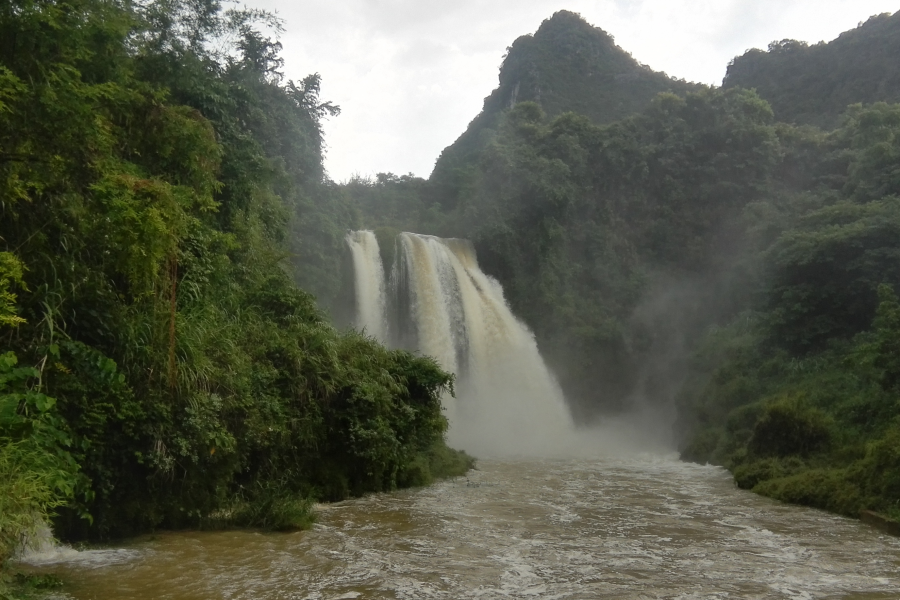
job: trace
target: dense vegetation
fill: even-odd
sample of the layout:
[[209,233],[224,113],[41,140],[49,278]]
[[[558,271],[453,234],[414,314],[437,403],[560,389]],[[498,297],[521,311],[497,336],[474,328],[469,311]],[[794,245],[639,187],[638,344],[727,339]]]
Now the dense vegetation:
[[900,390],[897,386],[897,345],[900,308],[895,294],[900,287],[900,186],[896,174],[900,147],[900,105],[875,104],[868,108],[850,107],[842,127],[827,135],[810,131],[818,160],[807,165],[810,180],[805,191],[771,196],[747,209],[748,227],[754,235],[759,277],[750,290],[753,300],[729,325],[711,332],[695,354],[694,379],[682,390],[683,412],[696,432],[683,449],[687,458],[724,464],[733,470],[739,485],[779,498],[858,516],[860,509],[875,509],[900,517]]
[[544,21],[534,35],[522,35],[509,47],[499,73],[499,86],[485,99],[483,109],[456,142],[444,150],[438,159],[430,180],[433,199],[446,208],[453,208],[460,200],[478,155],[482,152],[500,121],[503,111],[520,102],[538,102],[549,116],[554,117],[565,112],[575,112],[586,116],[596,123],[608,123],[625,117],[647,106],[658,93],[670,91],[682,94],[702,86],[673,79],[637,62],[632,56],[616,45],[611,35],[599,28],[591,26],[575,13],[563,10]]
[[811,46],[804,42],[788,39],[771,43],[766,51],[752,49],[731,61],[723,83],[724,88],[736,87],[753,88],[770,103],[778,120],[789,123],[808,124],[830,129],[840,125],[842,115],[848,105],[860,102],[900,102],[900,70],[896,58],[900,52],[900,13],[874,16],[855,29],[843,33],[830,43],[820,42]]
[[[896,375],[900,278],[900,105],[877,102],[888,87],[875,80],[894,71],[855,69],[852,65],[867,61],[884,36],[897,40],[900,19],[881,16],[830,44],[802,50],[788,42],[735,59],[723,89],[696,89],[658,95],[646,106],[632,98],[633,115],[612,114],[601,96],[593,112],[544,99],[519,97],[502,110],[490,104],[493,97],[508,98],[507,68],[531,57],[538,38],[511,47],[498,89],[465,135],[443,154],[429,180],[383,174],[373,181],[352,181],[344,189],[358,203],[364,222],[380,232],[398,228],[474,239],[483,268],[499,279],[515,312],[533,328],[540,345],[582,422],[638,405],[677,413],[683,457],[729,466],[740,485],[779,498],[855,515],[864,507],[900,516],[900,376]],[[847,78],[815,106],[804,99],[817,88],[798,84],[780,65],[788,65],[784,51],[820,57],[815,70],[790,62],[810,76],[840,78],[844,68],[866,83]],[[554,31],[556,64],[563,64],[591,28],[567,12],[547,20],[541,30]],[[755,92],[739,86],[749,72],[768,84]],[[787,123],[783,114],[798,122],[838,124],[829,130]],[[802,117],[802,109],[823,119]]]
[[279,45],[262,33],[279,25],[267,14],[249,10],[223,10],[216,1],[24,0],[0,5],[0,561],[5,561],[38,515],[56,512],[55,533],[69,539],[119,536],[151,528],[235,524],[280,528],[302,526],[309,520],[309,498],[330,499],[428,482],[434,477],[465,471],[471,461],[444,446],[440,395],[454,383],[431,359],[386,349],[356,332],[338,333],[290,276],[327,295],[332,279],[316,276],[339,265],[344,224],[356,218],[343,195],[323,179],[321,119],[338,109],[318,98],[318,75],[296,83],[281,79]]

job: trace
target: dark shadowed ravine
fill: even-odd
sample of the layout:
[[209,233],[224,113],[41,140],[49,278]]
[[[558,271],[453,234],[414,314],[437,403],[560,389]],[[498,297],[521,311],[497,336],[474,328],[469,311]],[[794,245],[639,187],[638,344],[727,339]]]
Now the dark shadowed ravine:
[[735,488],[730,475],[722,469],[645,455],[636,458],[544,461],[484,461],[470,475],[426,488],[372,496],[320,507],[320,520],[310,532],[267,534],[248,531],[162,533],[113,548],[80,551],[57,550],[28,557],[32,569],[55,574],[66,582],[58,598],[109,600],[456,598],[700,599],[704,598],[893,599],[900,597],[900,539],[886,536],[857,521],[815,510],[785,505]]

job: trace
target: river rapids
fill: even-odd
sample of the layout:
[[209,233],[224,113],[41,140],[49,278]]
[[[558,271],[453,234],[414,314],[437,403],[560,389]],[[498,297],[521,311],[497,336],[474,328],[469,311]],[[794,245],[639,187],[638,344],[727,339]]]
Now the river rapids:
[[161,533],[116,548],[76,551],[55,550],[26,557],[31,569],[56,574],[67,584],[58,599],[126,600],[451,599],[469,598],[616,599],[897,599],[900,595],[900,539],[888,537],[859,522],[815,510],[786,505],[735,488],[729,474],[722,469],[679,462],[672,457],[642,457],[583,460],[483,461],[476,472],[426,488],[371,496],[319,507],[320,520],[311,531],[283,534],[246,531]]

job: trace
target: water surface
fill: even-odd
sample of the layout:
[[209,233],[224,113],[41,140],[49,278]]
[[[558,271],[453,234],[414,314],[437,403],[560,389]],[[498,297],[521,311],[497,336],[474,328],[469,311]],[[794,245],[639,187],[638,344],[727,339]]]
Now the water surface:
[[319,522],[312,531],[286,534],[267,534],[245,531],[164,533],[111,549],[32,556],[35,570],[55,573],[67,582],[63,598],[86,600],[312,599],[429,598],[705,599],[709,598],[900,599],[900,539],[883,535],[860,522],[814,510],[784,505],[735,488],[726,471],[657,457],[622,460],[484,461],[467,477],[441,483],[429,488],[377,495],[321,507]]

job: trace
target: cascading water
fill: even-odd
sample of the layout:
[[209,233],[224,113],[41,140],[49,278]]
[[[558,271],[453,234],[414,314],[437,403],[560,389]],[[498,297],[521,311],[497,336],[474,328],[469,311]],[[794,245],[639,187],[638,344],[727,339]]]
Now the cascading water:
[[479,270],[473,246],[468,241],[405,233],[399,237],[395,287],[401,305],[408,303],[416,349],[435,357],[443,367],[457,373],[457,400],[446,399],[451,427],[448,435],[450,444],[480,455],[551,455],[561,453],[574,434],[572,423],[559,388],[540,356],[533,335],[512,313],[505,301],[500,284]]
[[391,345],[416,350],[436,358],[443,367],[457,375],[457,398],[444,398],[451,426],[448,436],[450,444],[483,456],[498,456],[516,454],[544,455],[560,453],[560,442],[571,442],[573,427],[560,390],[541,358],[532,334],[511,312],[504,299],[501,285],[479,269],[473,246],[468,241],[405,233],[400,234],[391,278],[392,306],[398,314],[392,324],[392,339],[388,339],[383,270],[376,238],[369,230],[348,233],[347,241],[353,253],[357,307],[356,324]]
[[356,304],[356,312],[355,325],[360,329],[365,329],[368,334],[385,343],[388,341],[388,330],[386,316],[385,276],[376,236],[373,231],[350,231],[345,238],[351,251],[355,274],[354,281]]

